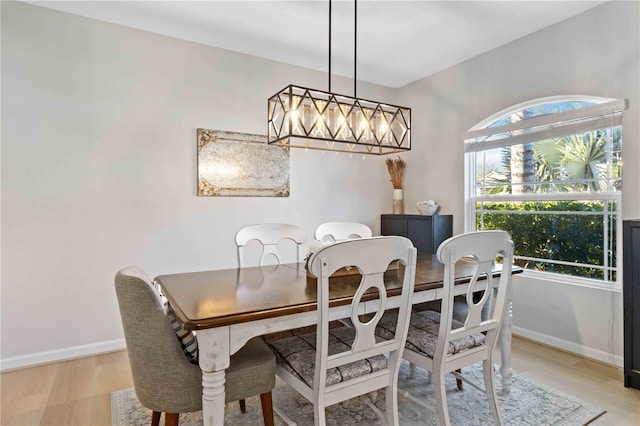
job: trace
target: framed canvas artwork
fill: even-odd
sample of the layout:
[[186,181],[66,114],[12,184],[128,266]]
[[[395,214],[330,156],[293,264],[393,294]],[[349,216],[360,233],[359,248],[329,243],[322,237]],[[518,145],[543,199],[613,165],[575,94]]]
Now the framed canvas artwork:
[[218,130],[202,129],[197,129],[198,157],[198,196],[241,196],[264,197],[288,197],[290,193],[290,159],[289,148],[268,145],[266,136]]

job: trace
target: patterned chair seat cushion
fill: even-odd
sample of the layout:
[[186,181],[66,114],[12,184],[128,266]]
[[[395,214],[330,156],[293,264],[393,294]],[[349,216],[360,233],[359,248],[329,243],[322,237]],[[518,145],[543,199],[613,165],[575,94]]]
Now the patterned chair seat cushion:
[[314,333],[316,332],[316,325],[307,326],[294,329],[281,331],[268,334],[262,336],[263,340],[268,344],[271,344],[276,341],[293,337]]
[[[440,324],[440,313],[435,311],[426,310],[418,312],[412,312],[408,333],[407,340],[405,347],[411,351],[420,353],[433,359],[436,348]],[[485,337],[483,333],[474,333],[474,334],[450,341],[447,351],[448,355],[452,355],[460,352],[480,345],[484,343]],[[381,319],[376,329],[376,334],[382,338],[387,339],[392,338],[395,333],[395,329],[397,321],[398,310],[390,310],[385,313]],[[453,319],[452,324],[453,329],[462,327],[463,323]]]
[[[288,330],[281,331],[267,334],[262,336],[262,338],[268,345],[275,341],[290,337],[316,333],[317,325],[310,325]],[[342,322],[345,320],[337,320],[329,322],[329,328],[331,329],[339,327],[343,327],[346,325],[350,325],[350,319],[348,323]]]
[[199,352],[197,338],[193,332],[183,329],[182,324],[176,316],[172,307],[167,300],[165,307],[166,314],[186,356],[187,356],[190,362],[196,365],[199,365]]
[[154,292],[174,331],[186,356],[192,364],[199,365],[199,352],[197,339],[194,332],[183,329],[182,324],[176,316],[172,306],[162,292],[160,285],[155,280],[151,287]]
[[[316,332],[305,334],[298,334],[283,338],[269,341],[269,345],[276,357],[276,363],[304,382],[308,387],[313,387],[316,358]],[[387,359],[383,354],[366,359],[347,364],[328,370],[326,385],[328,386],[387,368]],[[355,337],[355,330],[348,327],[334,327],[329,330],[328,339],[329,343],[328,352],[329,356],[349,350]]]

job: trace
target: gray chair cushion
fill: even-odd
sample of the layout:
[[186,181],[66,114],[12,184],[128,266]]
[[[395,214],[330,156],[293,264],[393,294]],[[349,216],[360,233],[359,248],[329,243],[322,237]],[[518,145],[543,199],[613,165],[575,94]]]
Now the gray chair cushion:
[[263,340],[268,344],[270,344],[276,341],[296,336],[300,336],[308,334],[315,333],[317,328],[314,324],[310,326],[301,327],[294,329],[281,331],[268,334],[262,336]]
[[[454,296],[453,311],[453,319],[462,323],[466,320],[468,313],[468,306],[466,300],[466,295]],[[429,310],[439,312],[441,311],[441,300],[434,300],[436,301],[431,301],[413,305],[414,311],[420,311]],[[481,315],[482,320],[488,319],[490,315],[489,309],[491,304],[487,303],[483,307]],[[478,302],[483,295],[476,293],[473,298],[474,302]]]
[[149,279],[138,268],[130,267],[119,271],[115,278],[115,285],[136,394],[141,404],[154,411],[180,413],[202,410],[202,375],[199,367],[190,363],[183,351],[161,305],[161,301]]
[[[275,385],[275,356],[260,336],[250,340],[235,354],[231,356],[230,365],[225,372],[225,402],[231,402],[271,391]],[[167,300],[162,297],[167,316],[185,354],[192,363],[198,365],[199,361],[199,355],[197,337],[191,332],[184,330],[179,320],[175,315],[171,306]]]
[[259,336],[248,341],[247,344],[231,357],[230,366],[225,373],[225,389],[226,393],[225,398],[226,402],[230,402],[246,398],[250,396],[265,393],[271,391],[275,385],[275,371],[276,363],[274,354]]
[[[424,311],[412,312],[409,328],[407,340],[405,347],[410,350],[427,356],[433,358],[436,348],[440,324],[440,312],[426,310]],[[485,337],[482,333],[477,333],[451,341],[447,350],[447,354],[451,355],[473,347],[481,345],[484,341]],[[397,321],[398,310],[386,311],[376,329],[376,334],[383,338],[388,339],[395,333],[395,325]],[[452,323],[452,329],[462,327],[462,323],[454,319]]]
[[[136,268],[130,267],[122,270],[115,276],[115,284],[136,394],[142,405],[154,411],[176,413],[198,411],[202,409],[202,374],[198,365],[194,365],[185,355],[162,305],[162,301],[153,285],[143,272]],[[275,385],[275,356],[260,338],[254,338],[230,358],[230,366],[225,373],[225,400],[230,402],[270,391]]]
[[[235,354],[231,356],[230,365],[225,372],[225,402],[231,402],[271,391],[275,385],[275,356],[265,343],[260,336],[250,340]],[[170,303],[160,294],[168,318],[185,354],[192,363],[198,365],[199,361],[199,354],[197,337],[194,333],[184,330],[180,321],[176,316]]]
[[[269,345],[275,354],[277,363],[282,367],[301,380],[310,387],[313,387],[316,358],[316,333],[295,335],[271,341]],[[387,360],[383,354],[328,370],[326,386],[328,386],[345,381],[386,368]],[[329,330],[329,341],[328,352],[329,356],[349,350],[355,337],[355,330],[348,327],[334,327]]]
[[[316,333],[317,328],[316,325],[310,325],[288,330],[281,331],[267,334],[262,337],[264,341],[268,344],[270,344],[277,340],[279,340],[290,337]],[[341,327],[348,326],[352,327],[349,319],[344,319],[342,320],[337,320],[329,322],[329,328],[331,329]]]

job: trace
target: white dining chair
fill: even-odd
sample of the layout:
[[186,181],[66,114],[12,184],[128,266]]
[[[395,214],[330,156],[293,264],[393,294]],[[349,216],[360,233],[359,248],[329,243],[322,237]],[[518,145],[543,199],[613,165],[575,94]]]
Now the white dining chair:
[[337,241],[341,241],[354,238],[367,238],[372,236],[372,231],[368,226],[361,223],[353,222],[326,222],[318,226],[315,231],[315,239],[319,241],[324,241],[328,240]]
[[[270,345],[276,356],[278,376],[313,404],[315,425],[325,425],[325,407],[381,389],[386,389],[386,424],[398,425],[397,380],[408,327],[415,280],[416,250],[411,241],[403,237],[389,236],[342,241],[322,248],[312,255],[308,263],[308,271],[317,278],[318,321],[317,332],[274,341]],[[331,327],[329,319],[329,277],[344,265],[357,268],[362,277],[349,309],[345,309],[342,316],[350,318],[353,327]],[[387,339],[376,340],[375,329],[385,311],[389,309],[383,276],[390,263],[398,260],[405,265],[401,291],[401,300],[394,333]],[[368,306],[375,305],[375,315],[363,323],[359,315],[364,303],[362,299],[370,297],[371,293],[377,294],[377,301],[367,301]]]
[[[501,231],[478,231],[455,236],[444,241],[438,248],[437,259],[445,266],[441,312],[426,310],[412,313],[405,350],[403,356],[406,360],[423,368],[430,372],[433,380],[438,414],[441,425],[450,425],[444,379],[445,374],[482,361],[483,365],[484,389],[457,374],[462,380],[487,393],[489,406],[495,422],[500,425],[502,421],[496,397],[493,363],[493,353],[503,318],[505,299],[510,285],[513,256],[513,244],[508,233]],[[466,299],[468,312],[464,323],[453,319],[455,275],[455,264],[460,261],[475,263],[475,272],[468,285]],[[387,315],[380,322],[376,333],[382,338],[394,332],[393,324],[394,315]],[[503,263],[499,279],[491,274],[497,258]],[[482,320],[482,310],[486,303],[490,303],[488,318]],[[474,303],[474,293],[482,295],[481,299]]]
[[258,265],[264,265],[267,260],[271,257],[275,258],[278,264],[283,263],[281,254],[278,249],[280,242],[284,240],[292,240],[295,244],[295,262],[300,263],[300,257],[301,245],[308,239],[305,230],[298,226],[290,224],[272,223],[266,223],[247,226],[239,230],[236,234],[235,239],[237,247],[238,263],[240,267],[250,266],[248,257],[245,251],[246,246],[250,241],[255,240],[261,244],[262,250],[259,260]]

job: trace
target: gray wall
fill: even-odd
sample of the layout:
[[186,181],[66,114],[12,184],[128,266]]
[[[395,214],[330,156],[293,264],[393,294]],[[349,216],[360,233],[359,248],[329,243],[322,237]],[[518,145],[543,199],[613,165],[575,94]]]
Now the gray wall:
[[[301,150],[291,150],[291,198],[229,198],[196,196],[196,127],[265,134],[266,98],[290,82],[324,89],[326,74],[53,11],[20,3],[2,2],[2,89],[1,346],[2,369],[22,365],[123,347],[122,333],[112,280],[117,269],[135,263],[152,274],[235,266],[234,232],[244,225],[259,222],[288,222],[302,225],[311,236],[317,224],[332,220],[360,220],[379,232],[379,214],[391,211],[391,189],[383,159],[353,157]],[[460,134],[479,121],[501,109],[529,99],[560,94],[583,94],[629,99],[631,105],[624,118],[624,217],[640,217],[640,160],[638,111],[639,89],[638,2],[615,2],[595,9],[398,90],[363,84],[358,88],[360,96],[413,107],[414,150],[403,156],[408,162],[406,184],[407,212],[415,212],[415,201],[432,198],[442,204],[442,213],[455,214],[455,232],[463,231],[463,155]],[[621,354],[620,295],[566,284],[518,279],[515,288],[515,319],[521,333],[605,359],[610,345]],[[334,91],[350,93],[352,81],[334,78]],[[609,310],[613,307],[614,342],[609,342]]]
[[[326,74],[19,3],[2,1],[2,287],[1,314],[3,367],[122,347],[122,332],[112,279],[117,270],[132,263],[140,266],[152,276],[172,272],[234,267],[236,263],[234,235],[241,226],[263,222],[298,223],[312,236],[316,226],[324,221],[347,220],[363,222],[379,233],[379,214],[391,212],[392,189],[383,159],[291,149],[291,197],[285,198],[196,197],[196,128],[206,128],[266,134],[266,98],[290,83],[326,89]],[[395,104],[397,90],[360,84],[359,95]],[[336,92],[351,93],[353,80],[333,78]]]
[[[629,100],[630,107],[623,116],[623,155],[624,161],[623,218],[640,218],[640,123],[639,119],[640,83],[640,2],[611,2],[401,88],[399,102],[413,107],[415,148],[412,152],[422,161],[423,167],[409,169],[409,181],[422,184],[407,185],[408,202],[431,198],[442,204],[443,213],[453,213],[455,232],[464,231],[464,158],[461,134],[485,118],[505,108],[528,100],[556,95],[590,95]],[[514,312],[516,331],[523,335],[610,362],[619,362],[622,351],[622,313],[621,294],[559,282],[518,277],[514,286],[515,297]]]

